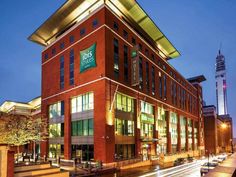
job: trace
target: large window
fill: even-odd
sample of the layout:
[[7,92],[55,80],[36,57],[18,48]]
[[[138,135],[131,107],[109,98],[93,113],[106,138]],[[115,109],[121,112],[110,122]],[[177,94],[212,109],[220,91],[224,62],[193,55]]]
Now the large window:
[[84,119],[86,120],[73,121],[71,127],[72,127],[71,130],[71,135],[74,136],[93,136],[94,134],[94,124],[93,119]]
[[154,128],[153,124],[143,123],[142,121],[141,126],[141,137],[150,138],[154,137],[153,136],[153,126]]
[[60,89],[64,89],[64,56],[61,56],[60,59]]
[[160,71],[159,73],[159,95],[161,99],[162,97],[162,76]]
[[191,150],[192,150],[192,120],[190,119],[187,120],[188,124],[188,149]]
[[118,119],[116,117],[115,122],[115,134],[118,135],[133,136],[134,136],[134,121],[130,120],[126,120]]
[[181,134],[180,132],[181,138],[181,151],[185,151],[186,149],[186,118],[185,118],[182,116],[180,116],[180,126]]
[[150,104],[146,102],[142,101],[141,102],[141,116],[140,114],[141,122],[141,136],[144,137],[152,138],[153,137],[154,121],[154,115],[153,115],[154,113],[153,106]]
[[127,96],[123,94],[117,93],[116,96],[116,109],[119,110],[126,112],[133,112],[134,108],[134,102],[132,98]]
[[70,84],[70,85],[74,85],[74,52],[73,48],[70,52],[70,66],[69,71],[70,71],[69,76],[70,82],[69,80]]
[[63,137],[64,135],[64,123],[61,124],[61,123],[57,124],[50,124],[49,127],[49,137],[52,138]]
[[164,154],[166,153],[167,139],[167,126],[166,119],[165,110],[163,108],[159,107],[158,108],[158,124],[157,122],[158,128],[158,132],[160,140],[159,144],[160,146],[160,153],[164,153]]
[[64,101],[60,101],[62,102],[58,102],[49,106],[49,118],[54,118],[59,117],[64,115]]
[[172,151],[174,153],[176,153],[177,149],[177,141],[178,137],[177,128],[177,114],[172,112],[171,111],[170,118],[170,127],[171,135]]
[[50,144],[49,147],[49,157],[52,158],[57,158],[61,156],[63,156],[64,152],[64,145],[56,144]]
[[115,147],[115,158],[116,160],[120,160],[134,158],[135,156],[135,144],[116,144]]
[[155,95],[155,69],[153,65],[152,67],[151,72],[152,78],[152,82],[151,80],[152,84],[151,83],[152,90],[152,95]]
[[142,101],[141,102],[141,112],[144,113],[150,114],[154,114],[153,107],[152,105],[146,102]]
[[146,85],[147,91],[148,93],[150,89],[149,82],[149,64],[150,63],[146,62]]
[[143,87],[143,68],[142,59],[143,58],[139,57],[139,87],[142,91]]
[[71,148],[72,158],[78,158],[84,161],[88,161],[93,159],[94,157],[94,145],[89,145],[85,144],[87,145],[71,145]]
[[128,82],[128,78],[129,72],[128,73],[129,68],[128,63],[128,46],[124,45],[124,78],[126,82]]
[[167,99],[167,82],[166,75],[163,76],[164,84],[164,99]]
[[197,140],[198,134],[198,126],[197,122],[194,122],[194,147],[196,151],[198,148],[197,144],[198,146],[198,138]]
[[113,43],[114,47],[114,72],[115,78],[118,78],[119,76],[119,44],[117,39],[114,39]]
[[94,109],[94,96],[93,92],[90,92],[73,98],[71,100],[71,113],[75,113],[85,111]]

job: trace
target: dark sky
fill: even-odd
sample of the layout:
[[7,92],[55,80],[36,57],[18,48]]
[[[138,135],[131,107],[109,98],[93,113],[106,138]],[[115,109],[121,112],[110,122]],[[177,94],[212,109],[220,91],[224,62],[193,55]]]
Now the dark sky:
[[[214,75],[215,59],[221,42],[222,44],[221,52],[225,55],[227,70],[228,98],[228,109],[232,117],[236,119],[236,107],[235,103],[236,97],[236,60],[235,56],[236,48],[236,0],[173,0],[169,1],[163,0],[137,0],[156,23],[168,38],[181,53],[181,57],[171,61],[171,63],[181,74],[187,78],[197,75],[204,74],[207,79],[203,84],[204,94],[204,99],[207,104],[216,104],[215,91],[215,80]],[[0,58],[0,103],[6,100],[27,101],[40,95],[41,85],[41,53],[42,47],[27,40],[27,37],[59,7],[66,1],[64,0],[45,0],[33,1],[25,0],[17,1],[1,0],[0,11],[0,40],[1,38],[0,49],[1,53]],[[236,120],[235,125],[236,130]]]

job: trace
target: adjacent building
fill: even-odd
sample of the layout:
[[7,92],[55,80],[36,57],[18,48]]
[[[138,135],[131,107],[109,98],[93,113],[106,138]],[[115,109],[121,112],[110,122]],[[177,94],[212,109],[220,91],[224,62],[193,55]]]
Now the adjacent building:
[[202,89],[200,83],[205,80],[204,75],[187,80],[169,64],[169,60],[178,57],[179,53],[176,49],[137,2],[133,0],[82,0],[80,1],[67,1],[29,37],[30,40],[44,46],[42,53],[42,115],[48,120],[50,138],[41,144],[41,155],[47,155],[51,157],[63,156],[66,160],[78,157],[84,160],[101,160],[106,163],[133,158],[141,158],[145,160],[162,155],[166,156],[180,152],[187,154],[194,151],[198,154],[204,153],[204,139],[202,105]]
[[229,117],[229,115],[225,116],[221,116],[217,115],[216,111],[216,107],[213,105],[203,106],[204,122],[204,127],[205,143],[205,147],[206,153],[215,154],[226,152],[232,152],[233,150],[233,144],[232,123],[232,118]]

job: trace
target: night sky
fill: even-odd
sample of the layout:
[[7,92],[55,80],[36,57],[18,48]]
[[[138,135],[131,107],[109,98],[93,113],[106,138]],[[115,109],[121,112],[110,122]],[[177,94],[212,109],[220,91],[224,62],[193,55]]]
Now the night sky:
[[[236,1],[234,0],[175,0],[170,1],[162,0],[138,0],[139,3],[155,22],[173,44],[181,53],[180,57],[169,61],[185,78],[203,74],[207,80],[203,84],[204,99],[207,104],[212,104],[216,105],[215,80],[215,59],[222,42],[221,51],[224,55],[226,59],[228,96],[228,110],[232,117],[235,118],[234,124],[235,126],[234,135],[236,135],[236,108],[235,104],[236,96],[236,60],[235,56],[236,48]],[[25,0],[17,1],[1,0],[0,11],[1,16],[0,20],[0,40],[1,38],[0,49],[1,53],[0,58],[0,104],[6,100],[20,101],[26,102],[40,95],[41,89],[41,53],[42,47],[27,40],[27,37],[32,33],[58,8],[66,1],[64,0],[47,0],[33,1]]]

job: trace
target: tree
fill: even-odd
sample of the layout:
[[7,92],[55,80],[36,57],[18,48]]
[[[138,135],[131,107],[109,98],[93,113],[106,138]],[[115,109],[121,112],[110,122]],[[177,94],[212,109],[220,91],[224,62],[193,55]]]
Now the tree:
[[41,117],[36,118],[32,116],[21,115],[11,114],[7,114],[1,113],[0,134],[0,143],[3,144],[7,144],[11,146],[17,146],[17,160],[18,162],[19,148],[22,144],[23,145],[30,143],[32,140],[34,143],[34,159],[35,157],[35,142],[43,140],[47,136],[46,125],[42,120]]

